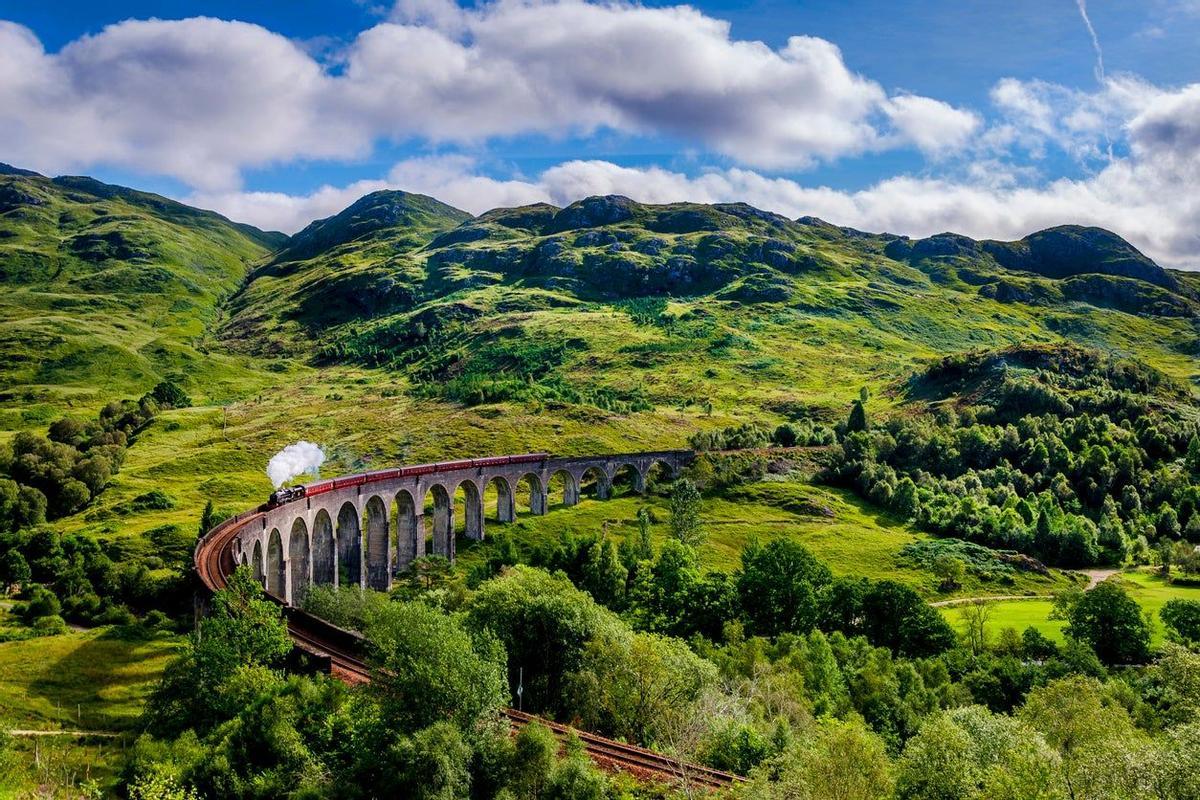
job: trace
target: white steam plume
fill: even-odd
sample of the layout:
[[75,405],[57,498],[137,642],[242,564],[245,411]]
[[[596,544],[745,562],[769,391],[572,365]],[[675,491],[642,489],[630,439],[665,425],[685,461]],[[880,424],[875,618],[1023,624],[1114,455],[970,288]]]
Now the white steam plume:
[[306,441],[300,441],[285,447],[270,459],[265,471],[276,489],[289,480],[304,473],[310,473],[315,477],[326,458],[324,451],[319,445]]

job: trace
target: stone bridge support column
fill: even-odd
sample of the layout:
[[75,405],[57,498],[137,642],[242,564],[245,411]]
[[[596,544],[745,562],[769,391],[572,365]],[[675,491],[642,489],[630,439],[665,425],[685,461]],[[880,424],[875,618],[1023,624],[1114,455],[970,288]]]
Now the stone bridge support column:
[[413,547],[414,560],[418,558],[422,558],[426,556],[425,517],[423,509],[419,509],[415,515],[415,524],[413,534],[414,538]]
[[337,527],[335,524],[332,536],[333,545],[332,554],[333,573],[332,580],[332,585],[335,590],[339,589],[340,575],[339,560],[340,554]]
[[514,522],[516,517],[514,492],[509,484],[502,479],[496,482],[497,490],[497,521],[504,523],[510,523]]

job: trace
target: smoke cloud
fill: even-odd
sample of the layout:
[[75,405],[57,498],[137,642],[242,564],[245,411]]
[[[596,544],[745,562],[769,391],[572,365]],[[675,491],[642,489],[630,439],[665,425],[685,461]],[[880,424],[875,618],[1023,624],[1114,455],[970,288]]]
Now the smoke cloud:
[[285,447],[270,459],[265,471],[277,490],[286,482],[304,473],[311,473],[315,478],[318,474],[320,466],[324,463],[326,456],[323,450],[319,445],[306,441],[300,441]]

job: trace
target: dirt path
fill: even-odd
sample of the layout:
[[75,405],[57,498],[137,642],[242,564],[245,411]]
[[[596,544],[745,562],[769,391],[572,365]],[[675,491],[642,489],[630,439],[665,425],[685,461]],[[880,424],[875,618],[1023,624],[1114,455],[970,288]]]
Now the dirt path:
[[1080,572],[1089,576],[1089,582],[1087,589],[1093,588],[1097,585],[1120,571],[1120,570],[1113,568],[1101,569],[1081,570]]
[[983,602],[991,602],[1025,600],[1048,599],[1052,598],[1052,595],[1041,594],[1037,595],[1008,595],[957,598],[930,603],[931,607],[948,607]]
[[[1053,594],[1038,594],[1034,595],[1006,595],[957,598],[930,603],[931,607],[947,607],[982,602],[993,602],[1040,599],[1053,599]],[[1090,590],[1113,575],[1121,571],[1112,567],[1107,569],[1098,569],[1080,570],[1079,572],[1088,576],[1089,582],[1086,589]]]

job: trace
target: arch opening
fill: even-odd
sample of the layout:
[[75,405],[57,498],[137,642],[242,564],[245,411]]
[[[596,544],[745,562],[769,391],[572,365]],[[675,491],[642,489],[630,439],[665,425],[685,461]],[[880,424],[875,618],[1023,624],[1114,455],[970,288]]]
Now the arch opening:
[[547,504],[548,508],[563,507],[571,507],[577,504],[580,496],[578,485],[574,476],[568,470],[563,469],[555,472],[551,475],[547,488]]
[[261,585],[265,586],[265,577],[263,553],[261,541],[256,538],[253,549],[252,564],[254,579]]
[[333,534],[333,524],[329,514],[325,509],[320,509],[314,520],[312,536],[312,582],[321,585],[333,585],[336,573],[336,555]]
[[289,536],[288,555],[288,563],[290,575],[290,593],[289,602],[294,605],[298,605],[302,603],[310,581],[310,552],[307,526],[302,518],[297,518],[294,522]]
[[286,600],[285,595],[285,563],[283,553],[283,547],[280,533],[278,529],[272,529],[269,538],[266,559],[266,591],[280,600]]
[[365,549],[366,579],[368,587],[381,590],[390,589],[390,560],[388,522],[388,510],[380,496],[372,496],[367,502],[365,512],[365,530],[363,536]]
[[641,494],[644,490],[644,483],[642,475],[635,465],[626,462],[617,467],[612,476],[610,488],[610,496],[626,496],[636,494]]
[[598,467],[594,466],[586,469],[580,479],[580,490],[582,495],[599,500],[609,499],[610,494],[610,486],[607,475]]
[[535,515],[542,515],[546,513],[546,492],[541,480],[536,473],[524,473],[517,482],[514,494],[514,500],[515,510],[517,514],[527,513]]
[[337,553],[337,584],[342,587],[362,585],[362,551],[359,513],[352,503],[346,502],[341,507],[338,514],[336,531]]
[[505,523],[512,523],[515,518],[515,501],[512,488],[507,480],[501,476],[495,476],[486,483],[482,497],[485,513],[498,522]]
[[[471,480],[464,480],[456,487],[454,498],[455,534],[461,534],[470,540],[481,541],[484,536],[483,518],[484,519],[482,494],[476,484]],[[456,522],[461,519],[461,523]]]
[[648,468],[643,479],[647,493],[658,494],[665,494],[669,489],[669,484],[675,480],[675,472],[667,462],[660,460],[654,460]]

